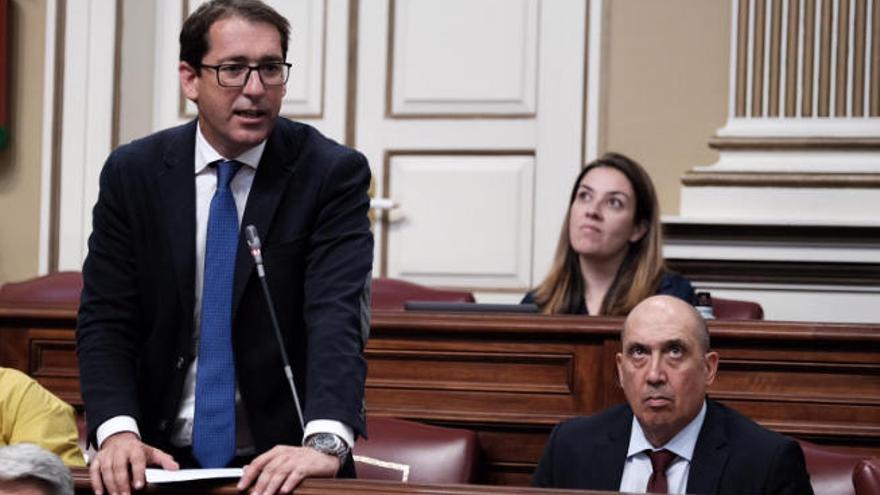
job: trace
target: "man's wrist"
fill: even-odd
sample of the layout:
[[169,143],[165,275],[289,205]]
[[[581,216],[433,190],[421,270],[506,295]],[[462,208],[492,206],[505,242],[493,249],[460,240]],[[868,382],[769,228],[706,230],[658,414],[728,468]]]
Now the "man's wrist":
[[310,435],[306,438],[303,445],[307,447],[327,455],[331,455],[337,457],[340,463],[340,468],[345,462],[351,450],[347,443],[337,434],[325,432],[319,432]]
[[136,420],[130,416],[119,415],[121,416],[115,416],[107,420],[99,426],[96,432],[96,446],[99,450],[106,439],[120,432],[131,432],[140,438],[140,435]]

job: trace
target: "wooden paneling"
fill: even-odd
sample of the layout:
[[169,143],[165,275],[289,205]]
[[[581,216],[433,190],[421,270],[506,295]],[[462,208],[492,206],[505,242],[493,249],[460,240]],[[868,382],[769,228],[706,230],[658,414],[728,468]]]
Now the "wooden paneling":
[[[523,315],[374,312],[367,356],[370,365],[366,387],[367,414],[397,417],[477,431],[482,450],[481,483],[527,484],[553,425],[572,416],[594,413],[624,400],[617,382],[614,364],[621,318]],[[826,445],[839,446],[855,451],[880,454],[880,325],[715,320],[710,323],[714,349],[721,354],[720,373],[709,394],[775,430]],[[35,316],[38,326],[21,316],[23,311],[0,309],[0,365],[18,367],[38,377],[43,384],[75,403],[78,399],[72,343],[75,312],[69,311],[50,322]]]
[[[536,377],[531,390],[523,389],[518,397],[512,396],[507,386],[484,391],[476,397],[447,387],[426,395],[424,390],[390,392],[371,379],[367,379],[368,410],[381,415],[397,415],[404,411],[408,418],[477,430],[484,449],[486,481],[518,480],[517,471],[527,471],[529,450],[523,447],[522,436],[528,431],[532,439],[548,433],[553,423],[568,416],[595,412],[623,400],[614,375],[614,356],[618,349],[617,336],[620,320],[598,318],[493,316],[374,314],[371,350],[378,346],[422,351],[433,345],[478,349],[485,347],[517,355],[532,352],[541,355],[565,342],[570,345],[576,372],[571,394],[586,394],[563,402],[536,391],[555,375]],[[823,443],[880,453],[880,352],[880,327],[870,325],[800,324],[773,322],[730,322],[712,321],[713,345],[722,355],[721,373],[710,394],[779,431]],[[478,376],[481,368],[475,365],[473,374],[461,369],[454,371],[456,387],[461,389],[460,376]],[[558,390],[566,387],[563,376],[557,374]],[[397,367],[397,373],[408,377],[411,371]],[[474,379],[474,384],[486,385],[485,378]],[[578,348],[590,349],[589,353],[578,353]],[[458,361],[457,367],[468,366]]]
[[76,309],[60,307],[48,308],[20,306],[11,308],[0,307],[0,366],[15,368],[32,376],[41,384],[75,407],[81,410],[82,402],[79,386],[79,376],[75,350],[73,330],[75,326]]

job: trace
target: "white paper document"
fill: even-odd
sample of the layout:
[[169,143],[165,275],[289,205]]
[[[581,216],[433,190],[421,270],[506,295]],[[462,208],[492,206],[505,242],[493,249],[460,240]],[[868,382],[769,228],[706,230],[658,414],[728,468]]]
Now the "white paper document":
[[146,468],[146,481],[149,483],[168,483],[229,478],[230,479],[237,479],[241,477],[243,473],[243,468],[224,468],[202,469],[183,469],[175,471],[151,468]]

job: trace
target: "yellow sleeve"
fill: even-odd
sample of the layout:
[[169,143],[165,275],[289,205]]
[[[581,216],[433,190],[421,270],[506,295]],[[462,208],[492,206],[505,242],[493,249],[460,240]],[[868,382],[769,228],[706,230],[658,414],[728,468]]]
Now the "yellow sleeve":
[[44,388],[28,376],[15,370],[4,369],[4,395],[2,411],[4,436],[9,444],[24,443],[34,443],[58,455],[67,466],[85,466],[84,458],[78,443],[78,433],[73,408]]

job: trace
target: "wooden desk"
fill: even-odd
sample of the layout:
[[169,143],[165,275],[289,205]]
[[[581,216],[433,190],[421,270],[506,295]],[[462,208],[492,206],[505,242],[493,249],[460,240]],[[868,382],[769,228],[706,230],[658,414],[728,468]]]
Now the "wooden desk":
[[[618,332],[623,320],[616,318],[544,316],[378,313],[373,315],[372,334],[367,353],[369,363],[367,403],[371,413],[407,418],[477,430],[484,456],[483,481],[496,484],[525,484],[529,480],[552,426],[570,416],[595,412],[625,400],[615,378],[615,355],[619,348]],[[755,321],[714,321],[709,324],[714,347],[721,355],[720,371],[710,394],[774,430],[819,443],[880,455],[880,325],[813,324]]]
[[[504,487],[481,485],[440,485],[418,484],[385,481],[361,480],[311,479],[303,482],[295,491],[295,495],[333,495],[341,493],[348,495],[387,495],[391,494],[404,495],[530,495],[553,494],[610,495],[618,492],[608,492],[533,488],[508,486]],[[232,483],[189,486],[150,485],[141,493],[156,494],[187,494],[238,495],[244,492],[239,492]],[[77,495],[93,494],[90,484],[87,470],[83,468],[76,468],[72,470]]]
[[[374,312],[370,340],[366,351],[369,367],[366,395],[369,414],[399,417],[477,431],[482,449],[481,483],[527,485],[552,426],[570,416],[595,412],[624,400],[613,371],[621,319],[569,316]],[[714,347],[721,355],[720,372],[709,394],[775,430],[822,444],[880,455],[880,325],[770,322],[762,321],[714,321],[709,324]],[[81,405],[72,329],[76,322],[74,309],[0,308],[0,365],[23,369],[70,403]]]

